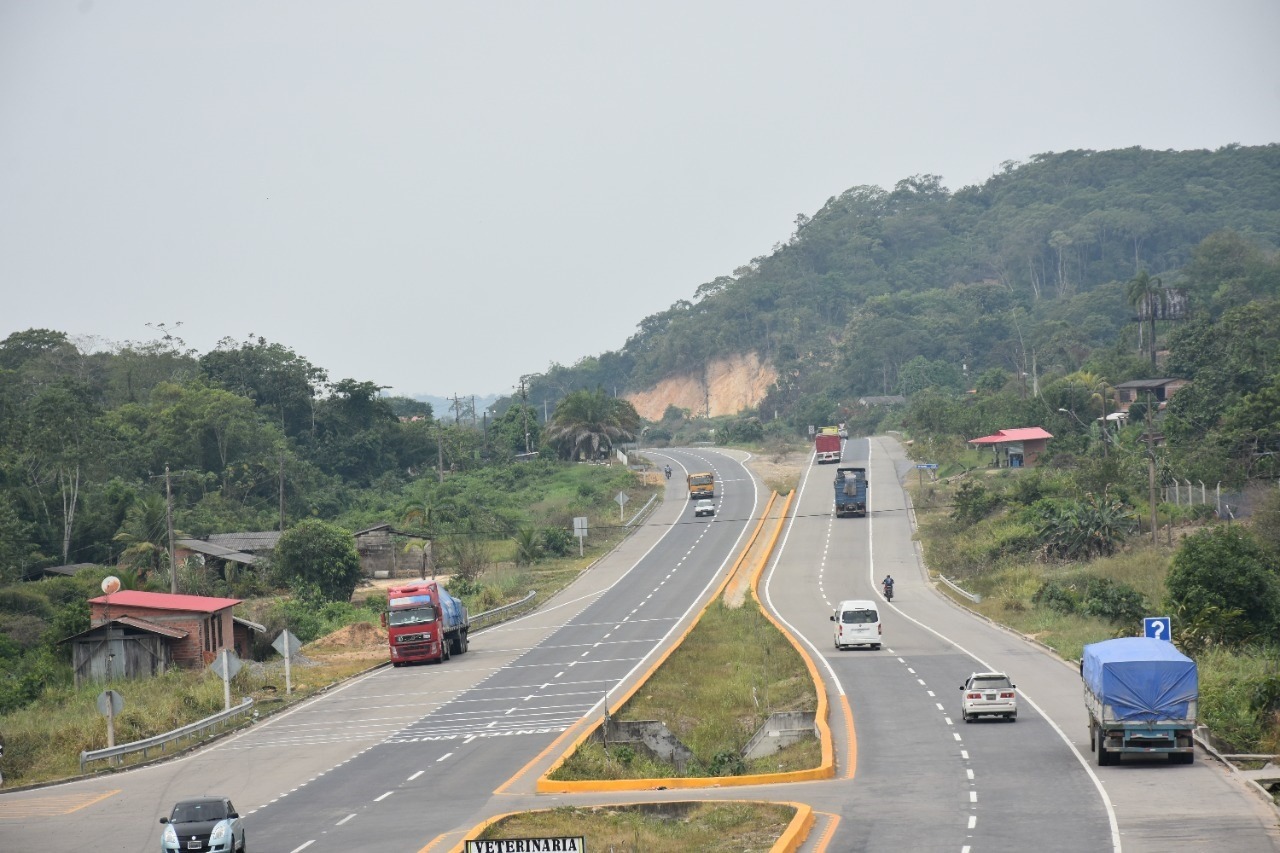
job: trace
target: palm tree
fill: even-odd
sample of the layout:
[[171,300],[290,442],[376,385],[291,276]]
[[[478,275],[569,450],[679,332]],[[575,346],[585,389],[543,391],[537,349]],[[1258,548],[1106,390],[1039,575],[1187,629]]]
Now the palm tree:
[[1126,288],[1126,297],[1129,305],[1133,306],[1138,312],[1140,338],[1139,351],[1141,351],[1141,321],[1149,318],[1150,328],[1149,343],[1152,368],[1156,367],[1156,318],[1160,308],[1167,304],[1168,295],[1159,278],[1151,276],[1144,270],[1129,282]]
[[166,566],[168,562],[167,544],[168,540],[166,499],[157,494],[146,494],[135,500],[126,511],[123,523],[113,539],[126,545],[121,555],[121,564],[133,568],[142,579]]
[[629,401],[608,395],[602,387],[593,392],[582,390],[572,392],[557,405],[552,419],[544,433],[544,441],[556,449],[560,456],[567,459],[596,458],[605,453],[617,442],[634,441],[642,419]]

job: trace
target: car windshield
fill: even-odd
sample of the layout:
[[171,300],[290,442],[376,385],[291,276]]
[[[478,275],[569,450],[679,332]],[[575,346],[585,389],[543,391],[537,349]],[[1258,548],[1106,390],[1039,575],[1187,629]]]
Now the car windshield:
[[1007,677],[1003,676],[974,678],[971,685],[975,689],[990,689],[1007,688],[1011,687],[1011,682]]
[[403,610],[393,610],[389,612],[388,619],[389,625],[398,626],[427,623],[432,622],[436,619],[436,609],[432,606],[427,606]]
[[180,803],[175,805],[170,820],[174,823],[186,823],[216,821],[226,818],[228,811],[224,802],[217,801],[194,803]]
[[847,610],[842,613],[842,622],[846,624],[865,624],[877,622],[877,614],[875,610],[867,610]]

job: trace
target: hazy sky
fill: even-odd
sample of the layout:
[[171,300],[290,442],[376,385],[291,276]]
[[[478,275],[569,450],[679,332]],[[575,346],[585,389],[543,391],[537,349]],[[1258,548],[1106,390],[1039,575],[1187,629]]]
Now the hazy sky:
[[252,333],[288,346],[332,374],[391,385],[398,394],[508,393],[522,375],[622,346],[640,320],[789,239],[797,213],[811,214],[846,188],[933,172],[952,190],[984,181],[1006,161],[1075,148],[1187,149],[1280,142],[1280,4],[1274,0],[1009,2],[493,2],[0,0],[0,336],[36,326],[110,342],[156,338],[148,323],[182,324],[178,334],[200,352]]

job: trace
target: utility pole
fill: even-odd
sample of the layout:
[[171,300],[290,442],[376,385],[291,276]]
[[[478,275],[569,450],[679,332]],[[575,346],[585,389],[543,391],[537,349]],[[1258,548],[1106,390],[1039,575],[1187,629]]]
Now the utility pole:
[[437,419],[437,442],[438,464],[438,482],[444,483],[443,468],[443,430],[441,422]]
[[172,512],[172,498],[170,472],[169,464],[165,464],[166,510],[166,516],[171,583],[171,594],[178,594],[179,590],[178,583],[178,568],[176,562],[176,546]]
[[1151,534],[1153,546],[1158,545],[1158,525],[1156,495],[1156,461],[1154,451],[1155,436],[1151,394],[1149,392],[1145,415],[1146,427],[1147,451],[1149,466],[1149,499],[1151,519]]
[[279,510],[279,528],[280,532],[284,532],[285,528],[285,506],[284,483],[284,454],[282,450],[279,459],[279,471],[278,488]]
[[524,378],[522,376],[520,385],[522,422],[524,431],[525,449],[527,455],[530,451],[530,436],[528,422],[527,391]]

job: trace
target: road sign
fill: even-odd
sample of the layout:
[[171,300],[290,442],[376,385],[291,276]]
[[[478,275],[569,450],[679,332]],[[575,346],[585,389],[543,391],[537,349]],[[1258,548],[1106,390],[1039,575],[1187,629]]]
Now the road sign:
[[107,717],[117,716],[122,712],[124,705],[124,701],[122,695],[116,691],[112,690],[103,690],[97,698],[97,708],[102,716]]
[[[236,676],[242,667],[242,662],[234,652],[224,649],[209,667],[219,678],[228,681]],[[226,662],[224,669],[224,657]]]
[[518,853],[522,851],[541,850],[565,851],[569,853],[586,853],[585,836],[541,838],[466,840],[466,853]]
[[918,469],[934,470],[939,467],[937,463],[919,463],[914,466]]
[[283,657],[290,658],[297,655],[301,648],[301,643],[299,639],[286,629],[281,632],[272,643],[273,648]]
[[1146,637],[1171,641],[1171,621],[1170,617],[1165,616],[1163,617],[1148,617],[1144,618],[1144,636]]

